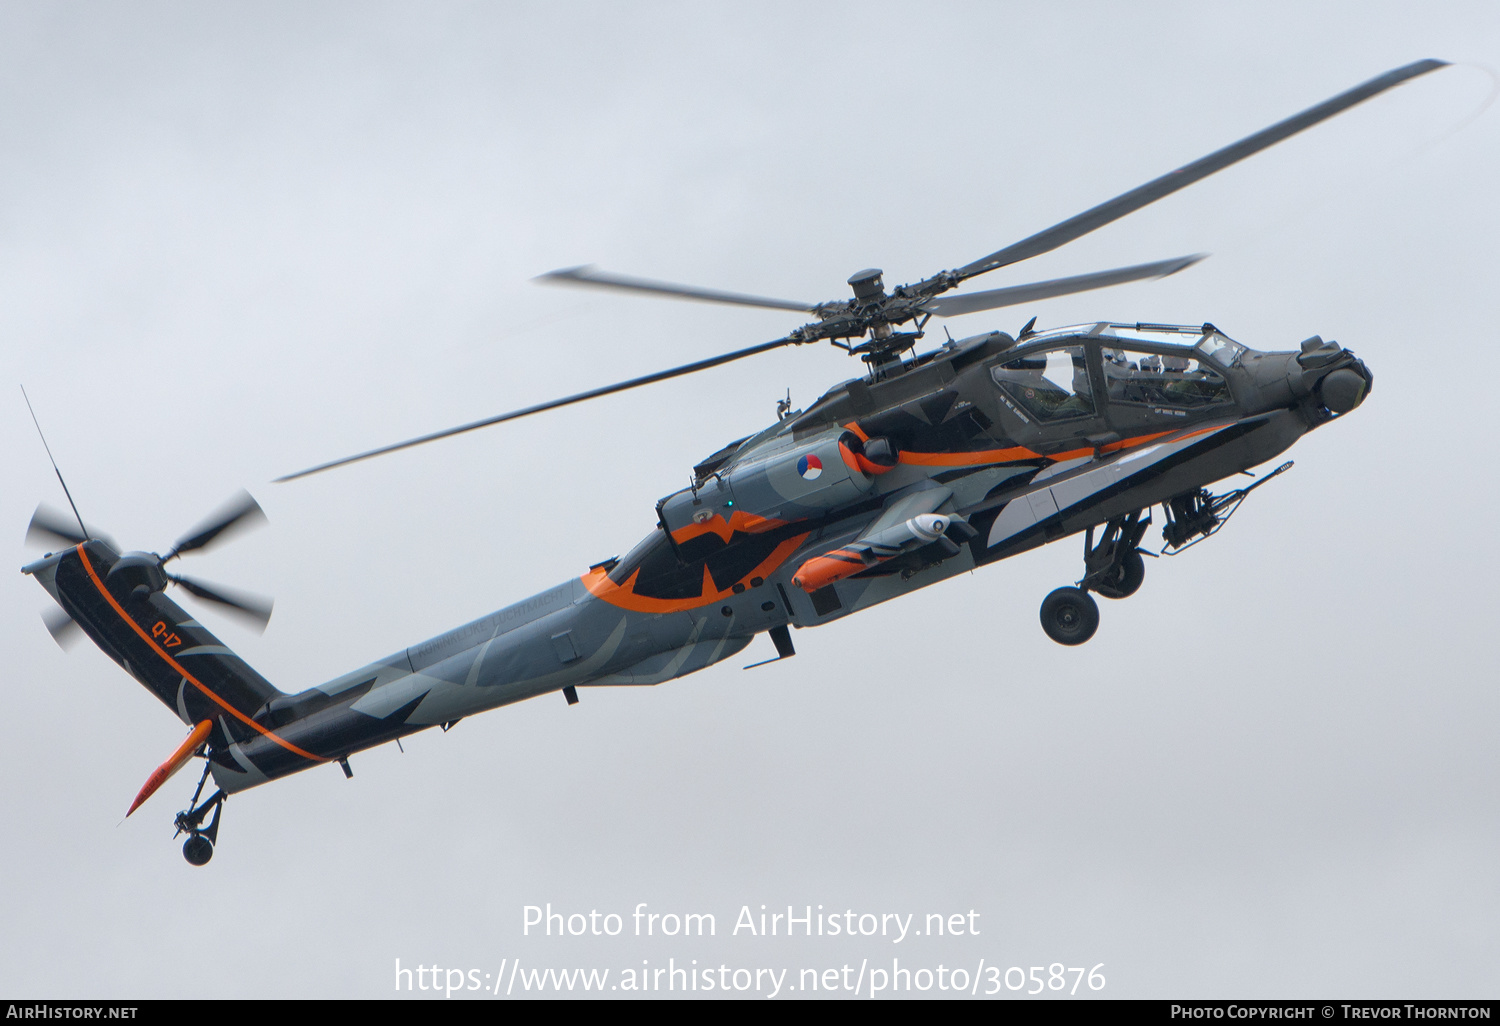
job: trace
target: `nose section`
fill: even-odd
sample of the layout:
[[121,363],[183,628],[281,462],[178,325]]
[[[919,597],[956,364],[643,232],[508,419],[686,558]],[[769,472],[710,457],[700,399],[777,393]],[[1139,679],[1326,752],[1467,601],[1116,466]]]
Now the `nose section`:
[[1331,414],[1340,415],[1351,411],[1361,404],[1372,387],[1372,376],[1367,367],[1348,350],[1332,342],[1325,342],[1315,335],[1303,343],[1295,362],[1303,369],[1304,383],[1310,387],[1312,393]]
[[1288,365],[1288,376],[1294,394],[1312,399],[1316,405],[1310,410],[1315,420],[1347,413],[1358,407],[1372,389],[1373,377],[1366,365],[1351,352],[1336,343],[1314,336],[1302,343],[1300,350]]
[[1325,407],[1332,413],[1341,414],[1350,412],[1361,404],[1372,387],[1372,376],[1361,360],[1355,360],[1351,365],[1336,369],[1323,376],[1316,386],[1316,392]]

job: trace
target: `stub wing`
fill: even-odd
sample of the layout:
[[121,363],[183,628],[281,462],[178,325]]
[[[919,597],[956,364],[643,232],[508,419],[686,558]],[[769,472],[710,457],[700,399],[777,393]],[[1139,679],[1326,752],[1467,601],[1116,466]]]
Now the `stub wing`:
[[[1241,434],[1249,424],[1220,423],[1186,431],[1153,443],[1102,458],[1086,457],[1053,465],[1035,476],[1024,489],[1006,497],[1002,508],[991,525],[986,538],[986,548],[1009,547],[1082,507],[1104,506],[1110,499],[1159,478],[1187,459],[1191,459],[1214,447],[1225,432]],[[1233,473],[1239,467],[1226,462],[1224,475]],[[1138,498],[1136,505],[1150,504]]]

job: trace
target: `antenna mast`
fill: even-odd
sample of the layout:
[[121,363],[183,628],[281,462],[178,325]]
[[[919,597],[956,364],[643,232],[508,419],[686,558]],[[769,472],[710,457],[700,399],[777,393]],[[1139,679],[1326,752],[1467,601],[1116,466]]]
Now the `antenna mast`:
[[29,411],[60,483],[78,522],[81,532],[86,539],[92,540],[90,533],[84,524],[68,488],[61,474],[40,426],[23,385],[21,389]]

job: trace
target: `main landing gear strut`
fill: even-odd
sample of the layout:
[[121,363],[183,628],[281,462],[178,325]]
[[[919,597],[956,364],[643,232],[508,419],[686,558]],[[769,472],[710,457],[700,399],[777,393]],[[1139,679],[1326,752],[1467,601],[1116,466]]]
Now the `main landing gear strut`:
[[1090,590],[1110,599],[1122,599],[1136,593],[1146,575],[1144,561],[1139,545],[1151,520],[1148,510],[1141,510],[1110,520],[1105,526],[1099,540],[1095,545],[1093,527],[1086,529],[1084,550],[1085,576],[1076,586],[1057,588],[1042,603],[1040,614],[1043,630],[1056,642],[1069,646],[1083,644],[1094,635],[1099,623],[1099,610]]
[[[1140,543],[1150,522],[1150,507],[1108,521],[1096,546],[1093,526],[1085,534],[1085,577],[1074,587],[1060,587],[1047,596],[1041,607],[1041,623],[1048,636],[1062,645],[1079,645],[1091,639],[1099,624],[1099,612],[1090,590],[1111,599],[1123,599],[1135,593],[1143,582],[1145,571]],[[1289,460],[1247,487],[1216,495],[1201,487],[1161,502],[1167,520],[1163,532],[1165,555],[1174,555],[1218,532],[1251,492],[1293,467]]]
[[[227,796],[223,790],[218,790],[200,805],[198,801],[210,772],[211,760],[205,757],[204,770],[190,803],[190,808],[176,815],[177,836],[185,832],[190,835],[183,845],[183,856],[193,866],[203,866],[211,860],[217,839],[222,808]],[[206,828],[202,823],[211,811],[212,817]]]

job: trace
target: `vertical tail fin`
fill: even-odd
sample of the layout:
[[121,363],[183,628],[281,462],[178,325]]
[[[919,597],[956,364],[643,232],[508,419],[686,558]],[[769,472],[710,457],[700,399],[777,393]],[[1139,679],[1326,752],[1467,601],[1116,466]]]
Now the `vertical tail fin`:
[[118,555],[101,541],[88,541],[27,567],[96,644],[190,726],[207,719],[224,726],[225,741],[241,739],[259,732],[251,721],[267,702],[283,694],[172,600],[146,582],[135,583],[154,568],[154,557]]

